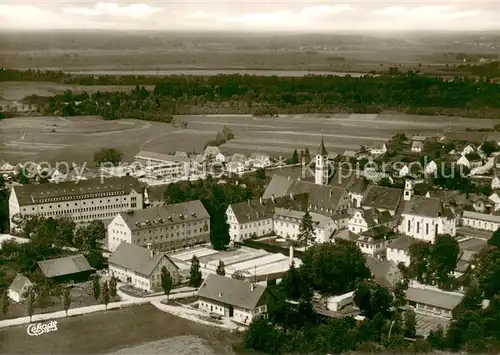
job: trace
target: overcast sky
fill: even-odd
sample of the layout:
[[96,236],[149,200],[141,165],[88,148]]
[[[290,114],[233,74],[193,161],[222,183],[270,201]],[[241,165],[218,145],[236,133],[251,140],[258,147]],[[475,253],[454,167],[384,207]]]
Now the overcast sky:
[[163,0],[139,2],[120,0],[108,2],[57,0],[48,1],[0,0],[0,28],[9,29],[115,29],[174,30],[285,31],[327,32],[338,30],[383,30],[483,30],[500,29],[500,0],[486,2],[471,0],[466,2],[402,1],[325,1],[321,2],[268,0],[258,1],[239,0],[213,1],[173,1]]

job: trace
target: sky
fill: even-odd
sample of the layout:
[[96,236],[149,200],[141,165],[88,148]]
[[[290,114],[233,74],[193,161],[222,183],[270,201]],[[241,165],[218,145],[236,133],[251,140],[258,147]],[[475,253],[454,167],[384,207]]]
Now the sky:
[[368,1],[325,1],[321,2],[266,0],[259,1],[237,0],[215,1],[175,1],[163,0],[139,2],[123,0],[110,2],[67,0],[38,1],[34,0],[0,0],[0,29],[31,30],[70,29],[77,30],[98,29],[121,30],[238,31],[266,32],[273,31],[316,32],[351,31],[388,31],[443,30],[463,31],[500,30],[500,0],[486,2],[473,0],[467,1]]

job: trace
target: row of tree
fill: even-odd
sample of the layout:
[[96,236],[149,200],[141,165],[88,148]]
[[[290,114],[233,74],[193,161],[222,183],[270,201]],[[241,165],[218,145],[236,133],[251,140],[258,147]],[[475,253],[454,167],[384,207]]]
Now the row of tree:
[[[500,90],[497,84],[486,81],[456,77],[452,80],[425,76],[410,72],[406,74],[355,77],[316,76],[294,77],[265,77],[242,75],[223,75],[207,77],[177,76],[149,79],[154,80],[155,88],[151,92],[142,86],[137,86],[134,90],[127,92],[100,92],[90,95],[86,93],[75,94],[70,91],[50,98],[30,97],[27,101],[38,105],[44,114],[79,115],[100,115],[108,119],[133,118],[170,122],[174,114],[191,114],[197,112],[266,113],[299,113],[334,112],[378,113],[389,110],[396,110],[416,114],[459,114],[471,117],[498,117],[500,113]],[[98,79],[78,76],[71,80],[91,84]],[[134,77],[135,83],[140,80]]]

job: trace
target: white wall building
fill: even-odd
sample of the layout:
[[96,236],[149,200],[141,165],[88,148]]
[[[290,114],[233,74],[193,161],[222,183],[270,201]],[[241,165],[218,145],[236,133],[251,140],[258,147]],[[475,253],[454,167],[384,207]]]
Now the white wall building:
[[252,153],[251,158],[252,164],[254,168],[266,168],[272,165],[270,157],[266,154],[258,153]]
[[433,161],[429,162],[431,163],[428,163],[424,170],[425,174],[434,174],[438,169],[438,168],[437,164]]
[[98,219],[111,219],[121,212],[143,209],[143,188],[137,179],[128,176],[119,178],[114,177],[110,178],[82,180],[75,184],[75,182],[69,182],[42,184],[31,184],[12,187],[9,202],[9,217],[12,222],[14,216],[36,216],[57,218],[62,217],[70,218],[76,223],[83,223]]
[[260,237],[272,233],[274,230],[273,224],[274,206],[270,201],[248,201],[230,205],[226,211],[226,218],[229,225],[230,240],[238,242],[255,236]]
[[464,211],[462,215],[461,222],[462,226],[470,227],[474,229],[481,230],[489,231],[493,232],[500,228],[500,216],[475,212],[468,211]]
[[469,145],[468,145],[462,150],[461,155],[463,156],[467,155],[471,153],[475,152],[475,148],[473,146]]
[[379,148],[370,148],[369,151],[372,155],[377,156],[385,154],[387,151],[387,147],[385,143]]
[[410,170],[408,166],[409,165],[405,165],[399,170],[398,175],[399,177],[403,177],[407,176],[410,172]]
[[137,289],[143,290],[147,292],[153,292],[162,290],[161,270],[165,266],[175,285],[179,280],[178,267],[169,259],[165,253],[157,252],[153,250],[149,250],[136,245],[123,242],[118,247],[111,255],[108,261],[110,274],[116,277],[122,282],[127,284]]
[[401,236],[391,241],[387,246],[386,255],[386,259],[393,262],[397,265],[401,263],[408,267],[411,261],[409,251],[410,246],[414,243],[414,240],[406,236]]
[[241,280],[238,280],[215,274],[210,274],[205,280],[198,290],[198,300],[199,309],[208,313],[214,313],[242,324],[249,325],[255,317],[263,315],[267,312],[267,303],[269,295],[265,286]]
[[471,165],[469,160],[465,157],[467,156],[462,155],[457,161],[457,165],[462,165],[468,167],[469,169]]
[[413,196],[410,201],[407,201],[401,215],[401,221],[399,227],[400,233],[411,237],[417,239],[433,243],[437,235],[442,234],[448,234],[452,236],[456,236],[456,219],[452,211],[443,207],[440,199],[436,198],[429,198],[421,196]]
[[145,246],[151,244],[163,250],[170,250],[209,241],[210,229],[210,216],[200,201],[196,200],[183,203],[153,207],[131,213],[124,212],[117,215],[107,227],[108,235],[108,250],[112,252],[123,242]]
[[491,182],[491,187],[493,190],[500,189],[500,177],[498,176],[494,176]]
[[22,275],[18,274],[10,285],[8,290],[8,294],[9,298],[18,303],[22,302],[25,298],[25,294],[28,290],[33,284],[29,279]]
[[[289,239],[298,240],[300,224],[305,213],[306,212],[290,210],[283,208],[276,208],[274,216],[274,229],[277,236]],[[336,224],[331,217],[326,216],[313,212],[309,212],[315,225],[315,231],[316,243],[322,243],[329,242],[332,235],[338,228]]]

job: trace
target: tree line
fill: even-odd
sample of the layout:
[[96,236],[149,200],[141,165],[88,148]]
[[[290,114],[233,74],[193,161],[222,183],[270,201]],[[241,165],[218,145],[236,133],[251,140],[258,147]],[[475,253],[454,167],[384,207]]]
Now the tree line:
[[[102,85],[137,84],[136,88],[130,91],[86,93],[74,93],[70,91],[48,98],[35,96],[27,98],[27,102],[38,104],[40,112],[45,114],[74,115],[100,115],[107,119],[132,118],[170,122],[174,114],[213,113],[238,113],[268,115],[275,115],[279,113],[323,113],[327,112],[378,113],[386,111],[396,111],[414,114],[438,114],[496,118],[500,116],[500,86],[487,80],[470,79],[458,76],[450,80],[410,72],[404,74],[355,77],[322,76],[286,77],[268,77],[244,75],[222,75],[206,77],[186,76],[148,77],[76,76],[64,77],[64,82],[85,85]],[[150,91],[142,85],[155,85]],[[5,77],[11,77],[8,70],[3,72]],[[59,74],[55,74],[56,81],[61,80]],[[28,79],[33,72],[25,72]]]

